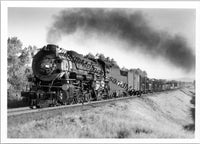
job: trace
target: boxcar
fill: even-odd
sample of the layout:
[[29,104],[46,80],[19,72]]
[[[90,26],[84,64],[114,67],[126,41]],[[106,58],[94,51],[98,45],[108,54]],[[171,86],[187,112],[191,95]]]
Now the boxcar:
[[110,74],[109,72],[108,76],[110,80],[109,82],[110,88],[110,92],[112,95],[113,93],[115,97],[118,97],[123,95],[124,93],[125,95],[126,90],[128,87],[128,71],[120,70],[121,69],[117,66],[113,66],[110,70]]

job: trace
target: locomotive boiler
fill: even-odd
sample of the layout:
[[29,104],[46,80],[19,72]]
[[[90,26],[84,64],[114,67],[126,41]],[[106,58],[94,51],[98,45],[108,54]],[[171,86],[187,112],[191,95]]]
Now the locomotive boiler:
[[32,108],[33,107],[41,107],[52,106],[62,104],[67,104],[83,102],[88,101],[92,99],[98,99],[98,95],[105,93],[106,81],[106,71],[105,67],[106,64],[102,61],[94,59],[93,60],[85,58],[81,55],[73,51],[68,51],[59,47],[55,45],[50,45],[50,44],[43,47],[33,58],[32,65],[33,75],[28,78],[28,81],[31,83],[29,91],[25,91],[21,92],[22,97],[27,98]]

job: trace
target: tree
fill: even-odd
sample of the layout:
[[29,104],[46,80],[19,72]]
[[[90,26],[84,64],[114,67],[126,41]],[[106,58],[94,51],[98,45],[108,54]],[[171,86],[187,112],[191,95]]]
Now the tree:
[[118,66],[119,67],[116,61],[112,58],[111,60],[111,64],[115,66]]
[[106,57],[105,59],[107,62],[111,62],[110,57]]
[[21,41],[16,38],[18,37],[14,37],[12,38],[8,38],[7,44],[8,42],[7,51],[8,55],[7,59],[8,63],[8,66],[12,65],[16,65],[14,64],[18,63],[18,57],[22,49],[22,43]]
[[128,69],[124,67],[122,67],[121,70],[126,71],[128,71]]
[[105,59],[105,58],[104,54],[100,53],[98,53],[97,52],[96,57],[104,61]]
[[145,71],[143,71],[143,74],[146,78],[147,76],[147,72]]
[[29,47],[25,47],[22,51],[20,57],[19,55],[20,63],[22,66],[29,65],[31,62],[32,58],[37,50],[37,49],[34,45],[33,47],[31,46],[27,46]]
[[7,76],[8,90],[8,99],[13,99],[13,96],[15,96],[17,92],[18,93],[24,89],[27,83],[27,75],[30,74],[31,70],[30,64],[32,55],[36,49],[36,47],[32,47],[30,46],[26,48],[22,48],[22,42],[16,37],[11,37],[13,38],[8,38],[7,44],[8,54],[7,59],[8,63],[7,72],[8,78]]
[[95,57],[92,53],[88,53],[85,57],[85,58],[94,59],[95,59]]

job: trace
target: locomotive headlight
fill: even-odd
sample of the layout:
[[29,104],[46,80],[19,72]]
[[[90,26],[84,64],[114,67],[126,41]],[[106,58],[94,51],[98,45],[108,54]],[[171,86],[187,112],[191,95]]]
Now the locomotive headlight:
[[44,65],[45,68],[49,68],[51,66],[47,65]]
[[47,57],[43,59],[40,66],[40,73],[43,74],[50,74],[52,71],[53,73],[53,71],[55,68],[53,59],[51,59]]
[[50,68],[50,65],[46,64],[48,65],[45,65],[45,68]]
[[42,63],[40,68],[44,69],[48,69],[51,68],[51,65],[49,64]]

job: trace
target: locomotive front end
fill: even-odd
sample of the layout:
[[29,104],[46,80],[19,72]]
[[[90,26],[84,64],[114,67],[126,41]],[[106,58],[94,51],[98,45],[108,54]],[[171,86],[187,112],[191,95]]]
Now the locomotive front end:
[[60,73],[65,71],[68,70],[68,61],[66,57],[61,57],[59,54],[59,47],[55,45],[50,44],[46,46],[45,46],[35,55],[33,59],[32,66],[33,73],[39,80],[44,81],[50,81],[54,80],[60,76]]
[[[29,104],[30,106],[45,107],[50,105],[54,105],[58,102],[63,103],[67,96],[66,91],[65,91],[67,86],[68,88],[70,85],[65,86],[67,83],[68,74],[69,66],[69,61],[67,57],[67,56],[62,55],[59,47],[55,45],[51,44],[45,46],[39,50],[37,54],[33,57],[32,65],[33,75],[28,78],[29,84],[29,90],[23,91],[21,92],[21,96],[26,99],[28,99]],[[63,89],[64,86],[64,91]]]

